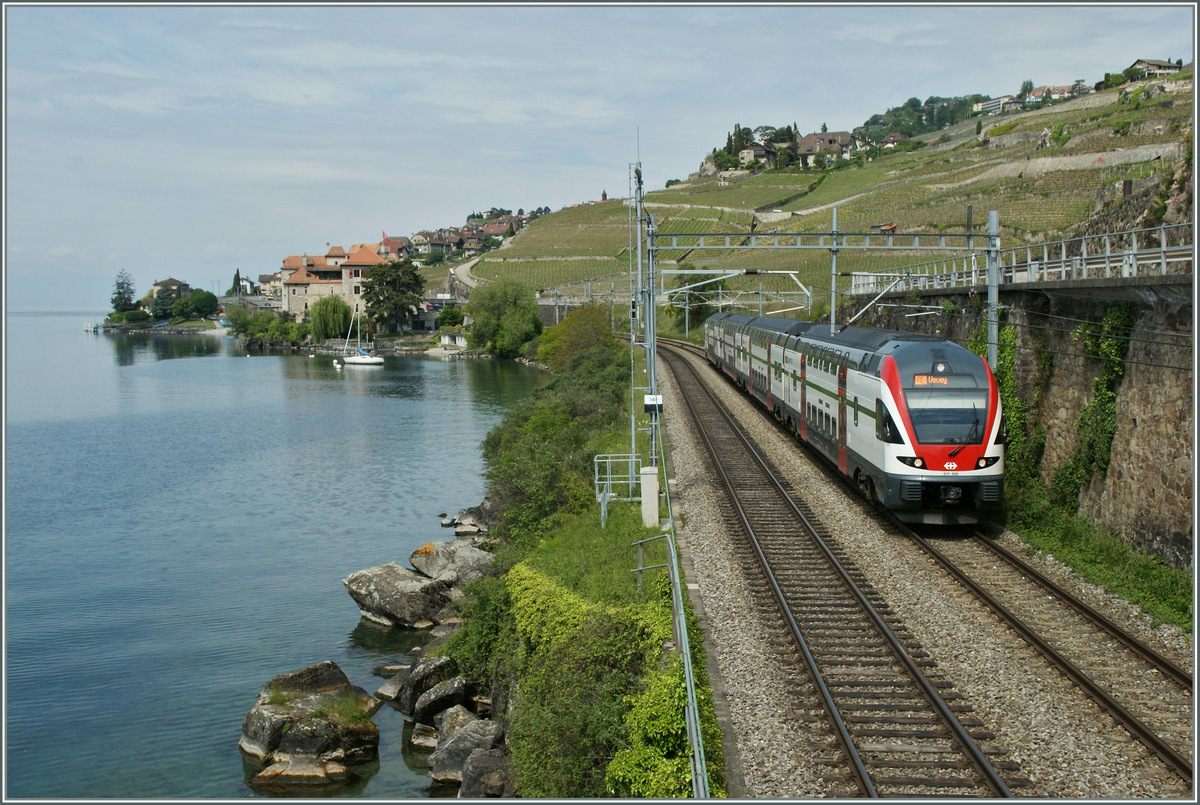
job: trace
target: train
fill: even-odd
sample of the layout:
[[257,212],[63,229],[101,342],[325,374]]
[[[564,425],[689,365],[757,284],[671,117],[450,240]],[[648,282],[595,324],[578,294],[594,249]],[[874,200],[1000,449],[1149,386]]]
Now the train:
[[976,523],[1003,503],[1005,424],[997,382],[986,360],[960,345],[931,335],[849,326],[831,329],[831,325],[779,317],[716,313],[704,324],[704,346],[708,361],[759,403],[803,442],[821,454],[868,497],[879,502],[904,522],[949,525]]

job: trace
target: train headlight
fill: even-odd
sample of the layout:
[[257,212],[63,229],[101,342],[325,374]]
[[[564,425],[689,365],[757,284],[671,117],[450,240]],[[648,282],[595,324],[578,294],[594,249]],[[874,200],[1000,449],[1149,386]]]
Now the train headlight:
[[919,457],[898,456],[897,458],[903,463],[911,467],[914,467],[920,469],[925,467],[925,463],[923,459]]
[[976,469],[983,469],[994,465],[999,461],[999,457],[982,457],[977,460]]

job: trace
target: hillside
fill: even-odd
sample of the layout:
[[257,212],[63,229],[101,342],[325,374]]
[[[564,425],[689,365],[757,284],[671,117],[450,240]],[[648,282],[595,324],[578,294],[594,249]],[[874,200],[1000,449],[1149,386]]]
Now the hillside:
[[[898,233],[964,232],[969,204],[973,209],[973,231],[984,232],[990,210],[999,212],[1002,247],[1069,239],[1102,210],[1109,220],[1143,226],[1146,200],[1169,174],[1173,176],[1191,153],[1193,93],[1192,71],[1188,70],[1169,80],[1159,79],[1105,91],[1035,111],[965,120],[928,137],[926,149],[902,153],[884,152],[875,159],[828,170],[769,170],[731,182],[698,178],[646,193],[645,204],[660,234],[739,233],[817,233],[830,231],[835,206],[840,232],[867,233],[874,226],[896,223]],[[631,209],[624,199],[566,209],[542,216],[503,249],[486,255],[472,272],[481,279],[515,276],[542,291],[578,292],[587,286],[594,295],[626,290],[632,258]],[[829,292],[829,252],[730,252],[682,249],[662,255],[664,260],[717,269],[792,270],[816,291]],[[929,259],[915,254],[863,255],[847,250],[839,254],[838,272],[884,270]],[[794,282],[777,274],[733,279],[732,287],[795,290]],[[1124,179],[1143,192],[1128,201],[1142,205],[1137,211],[1113,217]],[[1190,200],[1183,215],[1191,219]]]

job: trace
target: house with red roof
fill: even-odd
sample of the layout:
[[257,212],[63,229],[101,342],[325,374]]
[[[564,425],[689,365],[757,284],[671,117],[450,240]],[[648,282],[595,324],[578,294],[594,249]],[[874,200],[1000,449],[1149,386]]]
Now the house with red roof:
[[319,298],[332,295],[341,296],[352,309],[360,303],[363,278],[367,269],[388,259],[382,252],[382,244],[355,244],[348,253],[339,246],[331,247],[327,245],[325,256],[289,256],[284,259],[280,272],[283,292],[283,310],[297,318],[301,318]]

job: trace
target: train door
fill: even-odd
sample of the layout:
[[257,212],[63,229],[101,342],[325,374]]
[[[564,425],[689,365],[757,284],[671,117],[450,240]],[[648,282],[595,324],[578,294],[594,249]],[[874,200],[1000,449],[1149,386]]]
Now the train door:
[[807,355],[802,346],[799,351],[800,367],[800,403],[798,409],[800,413],[800,435],[803,440],[807,442],[808,417],[807,400],[806,387],[807,389],[806,376],[806,371]]
[[847,473],[847,407],[846,403],[847,389],[847,367],[843,364],[838,364],[838,415],[837,434],[838,456],[838,467],[843,473]]

